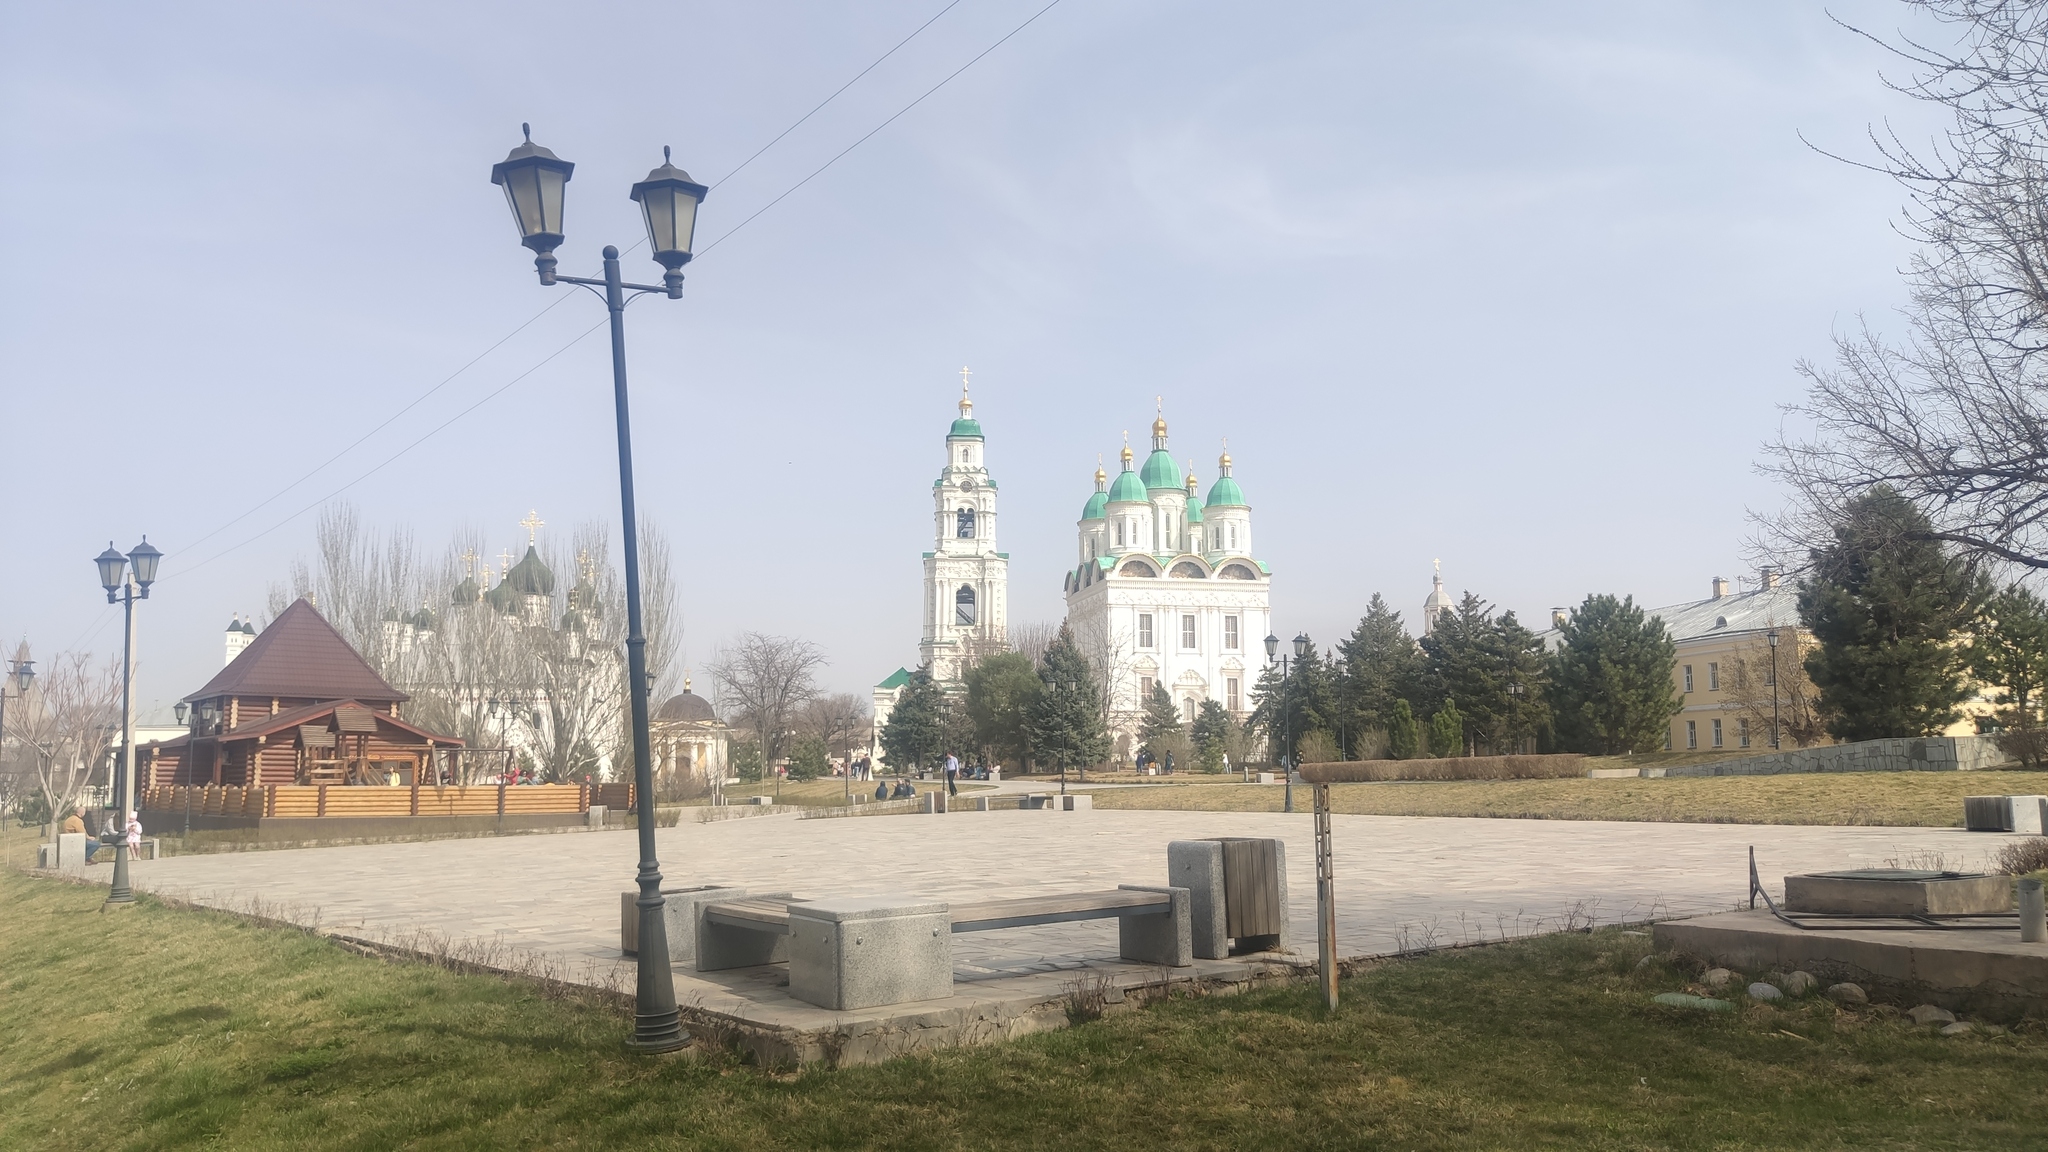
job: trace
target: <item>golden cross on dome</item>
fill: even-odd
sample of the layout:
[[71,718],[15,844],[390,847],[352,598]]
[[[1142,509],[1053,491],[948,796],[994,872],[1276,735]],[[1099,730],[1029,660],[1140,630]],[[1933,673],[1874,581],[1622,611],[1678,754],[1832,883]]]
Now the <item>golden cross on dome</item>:
[[537,511],[531,509],[527,517],[518,522],[520,526],[525,527],[529,533],[529,545],[534,543],[538,528],[544,526],[544,522],[538,516]]
[[586,548],[578,550],[577,557],[578,569],[584,581],[588,583],[594,581],[594,565],[590,551]]
[[967,391],[971,374],[971,370],[968,366],[963,366],[960,371],[963,388],[963,395]]
[[478,556],[473,548],[466,548],[460,558],[464,565],[466,574],[474,576]]
[[501,550],[501,572],[508,572],[511,564],[509,550]]
[[1436,559],[1432,562],[1437,575],[1440,575],[1441,567],[1441,559]]

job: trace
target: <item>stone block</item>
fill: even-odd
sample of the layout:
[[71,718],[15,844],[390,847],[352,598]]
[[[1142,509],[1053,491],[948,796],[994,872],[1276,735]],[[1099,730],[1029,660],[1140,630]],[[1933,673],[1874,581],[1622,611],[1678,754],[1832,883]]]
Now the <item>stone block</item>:
[[2004,876],[1944,876],[1907,870],[1870,869],[1853,872],[1785,876],[1785,906],[1788,912],[1900,917],[1918,915],[1970,915],[2002,912],[2012,909],[2011,878]]
[[586,827],[593,829],[600,829],[604,827],[609,807],[602,805],[591,805],[586,811]]
[[2042,834],[2044,830],[2044,819],[2048,819],[2048,796],[2036,795],[2006,797],[2011,810],[2011,830],[2017,833]]
[[976,811],[986,812],[991,810],[991,798],[986,795],[975,797],[976,807]]
[[1170,841],[1167,848],[1168,880],[1171,886],[1188,889],[1190,899],[1190,930],[1193,956],[1205,959],[1219,959],[1228,957],[1229,940],[1226,928],[1226,904],[1222,842],[1213,840]]
[[1274,773],[1270,772],[1260,772],[1256,774],[1257,783],[1263,785],[1269,785],[1276,782],[1276,777]]
[[[789,937],[786,933],[756,930],[711,922],[703,910],[712,902],[707,900],[694,904],[694,968],[700,972],[714,971],[784,962],[789,958]],[[734,899],[744,896],[749,899],[788,900],[791,893],[746,893],[735,889]]]
[[744,888],[710,885],[663,891],[665,924],[670,967],[688,967],[694,969],[696,965],[698,936],[697,925],[703,906],[711,903],[744,898],[747,894]]
[[1092,795],[1084,794],[1070,794],[1060,797],[1061,802],[1060,807],[1062,811],[1085,811],[1092,810]]
[[771,806],[775,803],[773,796],[767,795],[761,795],[747,798],[745,803],[757,806]]
[[942,786],[925,792],[922,796],[922,811],[927,814],[945,814],[948,810],[948,797]]
[[[54,867],[62,871],[83,871],[86,866],[86,842],[89,837],[83,833],[59,833],[56,840],[56,849]],[[111,848],[104,849],[111,852]]]
[[947,997],[952,991],[951,932],[949,906],[943,902],[913,902],[905,898],[837,898],[791,905],[789,949],[791,996],[830,1010],[848,1010]]
[[1119,916],[1119,957],[1129,961],[1173,967],[1187,967],[1193,964],[1190,899],[1187,888],[1132,885],[1118,885],[1121,890],[1172,894],[1172,904],[1169,912]]
[[2048,825],[2048,797],[2030,795],[2026,796],[1965,796],[1965,824],[1968,831],[2014,832],[2041,834]]
[[1056,807],[1057,795],[1050,793],[1029,793],[1022,796],[1021,807],[1027,810],[1052,809]]

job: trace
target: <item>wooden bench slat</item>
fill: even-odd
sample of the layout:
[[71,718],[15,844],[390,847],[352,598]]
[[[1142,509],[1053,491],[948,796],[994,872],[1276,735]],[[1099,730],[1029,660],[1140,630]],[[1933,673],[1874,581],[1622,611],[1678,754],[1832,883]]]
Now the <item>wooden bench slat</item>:
[[789,929],[788,901],[777,899],[755,899],[715,903],[705,906],[704,915],[714,922],[731,926],[787,934]]
[[1099,892],[1064,893],[953,904],[950,911],[953,933],[1134,915],[1168,913],[1172,907],[1172,897],[1165,893],[1125,890],[1108,890]]

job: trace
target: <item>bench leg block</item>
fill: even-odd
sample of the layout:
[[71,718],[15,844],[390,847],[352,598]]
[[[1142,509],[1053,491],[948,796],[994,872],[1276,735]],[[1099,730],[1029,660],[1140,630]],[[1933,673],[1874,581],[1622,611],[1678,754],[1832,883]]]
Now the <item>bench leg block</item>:
[[[748,929],[713,923],[702,912],[711,900],[694,904],[695,971],[704,972],[785,962],[789,959],[789,935]],[[788,898],[790,893],[752,894],[734,889],[727,899],[750,895],[760,898]]]
[[1124,960],[1170,967],[1187,967],[1193,964],[1190,895],[1186,888],[1131,885],[1119,885],[1119,889],[1171,894],[1173,898],[1170,913],[1119,916],[1119,955]]
[[951,923],[947,904],[930,903],[883,907],[870,901],[812,902],[791,907],[790,995],[829,1010],[850,1010],[941,998],[952,994]]
[[1188,889],[1190,902],[1190,926],[1193,956],[1206,959],[1223,959],[1229,956],[1222,843],[1214,840],[1168,842],[1168,881],[1171,886]]

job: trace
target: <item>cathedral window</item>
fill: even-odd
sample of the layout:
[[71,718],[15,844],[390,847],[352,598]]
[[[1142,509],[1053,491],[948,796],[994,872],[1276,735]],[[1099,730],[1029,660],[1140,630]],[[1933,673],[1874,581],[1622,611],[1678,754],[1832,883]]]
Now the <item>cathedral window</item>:
[[1239,649],[1239,617],[1232,615],[1224,617],[1224,649],[1233,651]]
[[1138,648],[1147,649],[1153,647],[1153,616],[1149,613],[1139,613],[1138,618]]
[[955,598],[957,625],[970,626],[976,624],[976,594],[972,586],[962,585],[957,592]]
[[1226,546],[1234,550],[1237,546],[1237,540],[1236,525],[1230,522],[1226,527],[1228,543]]
[[1139,681],[1139,694],[1141,702],[1148,701],[1152,693],[1154,682],[1153,678],[1149,676],[1140,676]]
[[963,507],[958,510],[957,516],[956,537],[961,538],[973,538],[976,534],[976,514],[973,508]]
[[1259,577],[1249,568],[1241,564],[1230,564],[1223,568],[1218,574],[1222,579],[1255,580]]
[[1125,543],[1125,528],[1124,521],[1120,519],[1116,522],[1115,533],[1115,540],[1116,546],[1122,547]]
[[1196,617],[1191,614],[1182,614],[1181,619],[1181,648],[1188,650],[1193,650],[1197,648],[1197,630]]
[[1226,686],[1227,710],[1233,713],[1241,711],[1240,680],[1234,677],[1230,677],[1225,680]]

